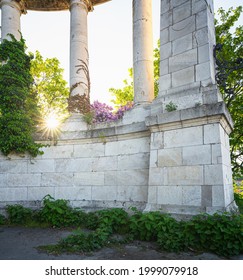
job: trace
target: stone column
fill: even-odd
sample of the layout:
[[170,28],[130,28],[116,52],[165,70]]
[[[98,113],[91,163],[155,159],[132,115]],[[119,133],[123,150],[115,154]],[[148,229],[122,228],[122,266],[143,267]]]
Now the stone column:
[[24,2],[21,0],[22,1],[8,0],[1,0],[0,2],[0,6],[2,11],[1,20],[1,40],[6,39],[11,39],[9,35],[10,34],[11,34],[18,40],[20,40],[21,36],[20,20],[21,14],[25,12]]
[[92,10],[92,2],[89,0],[70,0],[71,23],[70,38],[70,93],[72,97],[77,95],[89,97],[90,88],[89,65],[88,41],[87,20],[88,11]]
[[133,55],[134,95],[134,100],[135,104],[147,103],[152,101],[154,97],[154,84],[153,61],[153,45],[152,22],[152,0],[133,0]]

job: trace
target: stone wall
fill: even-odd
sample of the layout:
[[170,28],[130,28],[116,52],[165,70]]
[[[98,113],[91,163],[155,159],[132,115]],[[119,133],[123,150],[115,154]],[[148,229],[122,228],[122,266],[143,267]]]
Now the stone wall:
[[27,206],[39,206],[42,199],[48,193],[56,199],[61,198],[69,200],[73,206],[88,209],[115,207],[127,207],[134,206],[144,211],[159,210],[175,214],[197,214],[201,212],[211,213],[220,210],[225,211],[234,206],[230,163],[228,134],[231,129],[230,117],[223,103],[211,105],[205,105],[173,112],[152,114],[157,107],[157,103],[150,105],[136,107],[125,115],[124,119],[114,123],[102,124],[90,127],[83,123],[80,116],[75,116],[69,119],[63,126],[64,130],[55,144],[50,142],[51,146],[43,149],[44,155],[33,158],[23,155],[22,157],[14,155],[8,157],[0,156],[0,204],[3,208],[7,204],[21,203]]

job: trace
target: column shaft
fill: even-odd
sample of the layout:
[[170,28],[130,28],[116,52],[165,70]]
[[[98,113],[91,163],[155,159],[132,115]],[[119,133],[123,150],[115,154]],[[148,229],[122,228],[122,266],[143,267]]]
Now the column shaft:
[[2,9],[1,24],[2,29],[1,32],[1,40],[5,39],[9,39],[10,41],[11,37],[8,35],[11,34],[18,40],[20,40],[21,36],[20,19],[21,15],[24,10],[24,7],[22,2],[17,2],[13,0],[2,0],[0,3],[1,11]]
[[71,0],[70,3],[71,20],[70,41],[70,92],[71,96],[80,95],[85,95],[89,98],[90,88],[89,63],[88,42],[87,19],[88,12],[90,8],[90,1],[80,0]]
[[152,0],[133,0],[133,57],[134,91],[134,100],[135,104],[147,103],[152,101],[154,98],[154,86],[153,47],[152,20]]

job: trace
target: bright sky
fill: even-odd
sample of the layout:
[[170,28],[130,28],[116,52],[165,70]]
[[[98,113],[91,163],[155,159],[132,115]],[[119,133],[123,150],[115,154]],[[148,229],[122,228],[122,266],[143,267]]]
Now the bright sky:
[[[123,85],[122,81],[128,76],[128,68],[132,66],[132,0],[113,0],[97,7],[88,15],[90,65],[91,85],[91,100],[97,100],[108,103],[111,99],[109,88],[113,87],[117,88]],[[34,52],[38,49],[45,58],[57,57],[61,63],[61,67],[65,69],[64,76],[68,82],[69,76],[69,31],[70,25],[69,23],[70,15],[69,11],[61,12],[34,12],[28,11],[27,15],[21,16],[22,33],[28,47],[29,51]],[[153,0],[153,19],[154,41],[154,47],[159,37],[160,0]],[[215,11],[220,7],[227,8],[242,5],[242,0],[214,0]],[[243,25],[243,19],[242,15],[239,24]]]

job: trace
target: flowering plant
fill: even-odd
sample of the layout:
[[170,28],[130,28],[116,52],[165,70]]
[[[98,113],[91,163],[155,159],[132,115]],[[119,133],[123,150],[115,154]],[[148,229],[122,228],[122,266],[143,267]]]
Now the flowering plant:
[[90,105],[90,110],[92,113],[93,118],[92,122],[95,123],[99,123],[116,121],[122,118],[125,112],[132,109],[134,105],[133,106],[133,102],[129,102],[124,106],[119,107],[117,111],[114,112],[114,108],[104,103],[102,103],[98,101],[94,101],[93,104]]

